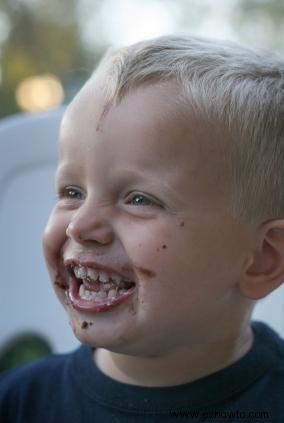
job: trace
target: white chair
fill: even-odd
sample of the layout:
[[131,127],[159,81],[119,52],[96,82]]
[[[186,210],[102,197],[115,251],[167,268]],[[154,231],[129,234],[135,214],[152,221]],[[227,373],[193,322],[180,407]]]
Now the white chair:
[[[53,187],[53,174],[56,166],[57,156],[57,140],[59,125],[63,110],[59,110],[45,114],[16,116],[0,121],[0,231],[1,236],[0,259],[1,266],[0,301],[0,346],[13,335],[26,331],[36,331],[49,338],[56,352],[64,352],[73,349],[78,343],[68,323],[67,316],[53,293],[43,259],[41,243],[42,232],[55,199]],[[284,286],[269,296],[258,304],[254,313],[254,318],[268,322],[274,328],[284,336]]]
[[1,236],[0,253],[1,272],[0,313],[0,347],[12,336],[22,332],[31,331],[42,334],[49,339],[55,351],[60,352],[68,351],[74,348],[78,343],[70,328],[66,314],[53,293],[45,266],[42,252],[41,239],[42,233],[55,199],[53,187],[53,174],[56,166],[57,156],[57,143],[59,124],[64,109],[59,109],[55,111],[36,115],[20,115],[4,119],[0,123],[0,232]]

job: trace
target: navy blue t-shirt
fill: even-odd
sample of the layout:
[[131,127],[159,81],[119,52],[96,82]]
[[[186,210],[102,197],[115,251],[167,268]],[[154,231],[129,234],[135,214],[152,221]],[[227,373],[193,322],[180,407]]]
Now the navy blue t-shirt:
[[252,327],[254,332],[254,342],[249,352],[237,362],[222,370],[193,382],[173,387],[143,387],[133,386],[115,381],[103,374],[96,366],[93,360],[91,347],[83,345],[73,353],[62,355],[52,355],[37,362],[0,374],[0,423],[67,423],[150,422],[170,422],[182,420],[190,422],[255,422],[284,423],[284,341],[266,325],[261,323],[254,323]]

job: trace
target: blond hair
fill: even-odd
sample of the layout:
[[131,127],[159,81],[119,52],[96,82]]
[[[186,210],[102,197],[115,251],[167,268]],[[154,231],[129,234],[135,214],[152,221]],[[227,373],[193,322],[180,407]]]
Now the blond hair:
[[[221,126],[229,136],[227,140],[230,153],[230,167],[231,195],[230,208],[233,215],[237,218],[252,222],[256,222],[284,217],[284,62],[272,53],[247,48],[234,43],[187,36],[165,36],[137,43],[131,46],[107,53],[94,74],[103,73],[108,97],[112,102],[119,102],[129,91],[141,85],[157,81],[165,81],[175,79],[180,85],[185,99],[212,124]],[[228,175],[224,175],[224,181],[228,179]]]

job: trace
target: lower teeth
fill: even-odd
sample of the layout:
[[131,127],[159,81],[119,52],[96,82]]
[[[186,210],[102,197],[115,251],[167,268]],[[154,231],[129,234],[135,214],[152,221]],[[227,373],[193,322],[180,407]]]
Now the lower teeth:
[[100,300],[108,298],[115,298],[119,295],[123,295],[123,294],[128,291],[126,289],[122,289],[116,290],[118,289],[112,289],[108,291],[108,293],[105,291],[96,291],[98,292],[86,290],[84,284],[81,284],[79,290],[79,295],[81,299],[90,300]]

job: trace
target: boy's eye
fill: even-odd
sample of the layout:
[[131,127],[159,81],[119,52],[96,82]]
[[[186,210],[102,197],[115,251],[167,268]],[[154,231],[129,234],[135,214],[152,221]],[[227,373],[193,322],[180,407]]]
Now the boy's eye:
[[127,204],[133,205],[136,206],[153,206],[158,205],[155,201],[149,198],[142,194],[138,193],[139,194],[134,194],[130,196],[127,200]]
[[63,187],[63,188],[59,190],[59,198],[64,198],[77,200],[82,198],[82,194],[80,190],[74,187],[70,186],[71,187]]

